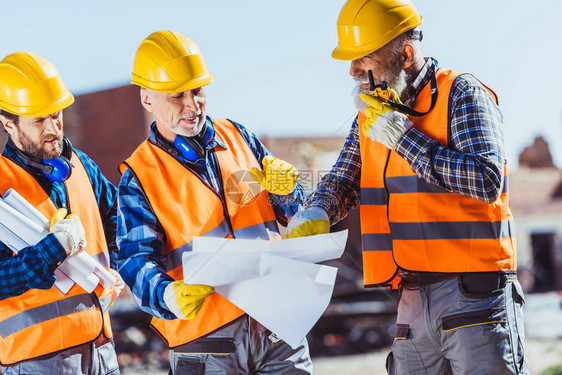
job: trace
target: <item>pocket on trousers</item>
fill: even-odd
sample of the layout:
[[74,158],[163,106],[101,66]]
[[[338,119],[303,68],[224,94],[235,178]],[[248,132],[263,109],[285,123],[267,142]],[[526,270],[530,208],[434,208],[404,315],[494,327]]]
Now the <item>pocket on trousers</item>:
[[516,341],[513,349],[517,368],[521,373],[528,372],[527,365],[525,361],[524,348],[523,342],[525,334],[524,331],[524,323],[522,307],[525,302],[522,288],[518,281],[510,283],[512,284],[512,292],[514,307],[513,305],[515,321],[512,325],[513,332],[512,336]]
[[202,358],[193,357],[187,357],[179,356],[175,367],[174,374],[179,375],[187,374],[194,375],[204,375],[205,369],[205,364]]
[[395,368],[393,355],[392,350],[387,356],[385,366],[386,370],[388,375],[396,375],[396,371]]
[[444,332],[449,332],[461,328],[488,324],[503,323],[507,323],[507,315],[504,307],[492,308],[481,310],[459,313],[442,317],[442,327]]
[[395,340],[404,340],[409,338],[410,334],[410,328],[408,324],[396,324]]
[[513,298],[515,302],[520,304],[522,307],[525,303],[524,293],[521,286],[519,282],[511,282],[513,286]]
[[470,274],[458,275],[458,286],[459,290],[464,297],[472,299],[480,299],[500,295],[503,291],[503,287],[505,286],[505,282],[502,276],[496,273],[474,273]]
[[205,338],[188,345],[187,345],[174,349],[174,353],[179,354],[192,354],[215,355],[228,355],[232,354],[235,350],[234,340],[230,338]]
[[205,338],[191,344],[174,349],[174,354],[177,358],[177,366],[175,367],[179,372],[174,373],[178,375],[189,374],[204,374],[205,372],[214,373],[225,373],[238,375],[238,362],[236,350],[233,338],[223,337]]

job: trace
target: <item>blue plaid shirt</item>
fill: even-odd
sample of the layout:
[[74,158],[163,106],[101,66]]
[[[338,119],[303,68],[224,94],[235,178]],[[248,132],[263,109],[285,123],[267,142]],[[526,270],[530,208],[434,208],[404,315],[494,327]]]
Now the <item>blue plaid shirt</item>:
[[[50,234],[33,246],[22,249],[15,256],[8,246],[0,241],[0,300],[11,297],[20,295],[28,290],[33,288],[42,289],[48,289],[52,287],[55,281],[54,270],[66,257],[65,251],[54,235]],[[110,255],[112,268],[117,269],[117,248],[115,240],[117,207],[116,202],[116,188],[102,174],[98,166],[85,154],[79,150],[73,149],[82,161],[91,182],[98,204]],[[63,182],[52,182],[40,170],[25,165],[15,153],[12,141],[8,140],[3,154],[14,160],[30,173],[37,181],[54,203],[57,208],[66,208],[66,190]],[[73,197],[74,200],[80,197]]]
[[[408,162],[418,177],[429,183],[438,185],[448,190],[489,203],[493,202],[501,195],[505,162],[502,124],[503,118],[498,107],[487,91],[479,81],[471,75],[465,74],[456,78],[451,88],[450,115],[451,143],[446,147],[413,128],[407,131],[395,147],[395,151]],[[305,206],[318,206],[325,209],[333,224],[344,218],[351,209],[359,204],[361,163],[358,122],[356,117],[339,157],[329,173],[323,177],[313,194],[306,201]],[[437,61],[429,57],[424,66],[408,90],[410,105],[436,72],[437,68]]]
[[[117,241],[120,251],[120,258],[122,262],[119,271],[124,281],[130,288],[138,304],[142,310],[157,317],[165,319],[176,319],[175,315],[170,312],[165,303],[163,296],[165,287],[174,280],[166,274],[165,257],[162,255],[165,247],[165,232],[148,204],[136,179],[131,171],[127,169],[123,174],[118,189],[118,210]],[[179,161],[187,164],[206,182],[221,195],[222,183],[217,173],[218,169],[211,151],[217,148],[226,149],[226,145],[216,136],[205,148],[205,156],[196,162],[189,162],[180,155],[172,155]],[[282,225],[286,225],[288,221],[303,205],[305,195],[301,186],[297,185],[292,194],[285,196],[270,194],[270,198],[277,219]],[[260,164],[264,156],[271,154],[255,135],[239,124],[235,123]],[[157,143],[154,122],[151,126],[149,139]],[[185,201],[186,208],[190,203]],[[165,148],[172,148],[170,144]],[[159,136],[158,142],[162,142]],[[212,121],[207,117],[208,122]]]

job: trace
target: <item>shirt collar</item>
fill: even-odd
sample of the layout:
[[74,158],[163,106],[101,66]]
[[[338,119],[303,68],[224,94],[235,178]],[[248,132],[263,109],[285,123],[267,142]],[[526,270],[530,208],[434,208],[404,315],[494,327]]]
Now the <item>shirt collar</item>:
[[438,68],[438,61],[431,57],[427,57],[424,65],[415,79],[412,84],[408,87],[408,91],[409,103],[413,103],[422,90],[435,74]]
[[31,166],[26,165],[24,161],[20,158],[16,152],[16,147],[17,147],[13,142],[11,138],[9,137],[5,146],[5,148],[3,154],[4,155],[10,158],[26,168],[27,170],[31,170],[40,172],[38,169],[30,167]]
[[23,164],[22,160],[19,158],[15,151],[15,147],[16,147],[11,138],[8,138],[3,154],[4,155],[10,157],[10,158],[15,160],[19,163]]
[[39,176],[43,181],[43,179],[51,184],[50,179],[49,179],[44,175],[40,169],[31,166],[26,164],[18,155],[15,150],[17,146],[15,145],[9,136],[6,144],[3,155],[11,159],[16,162],[27,171],[34,176]]

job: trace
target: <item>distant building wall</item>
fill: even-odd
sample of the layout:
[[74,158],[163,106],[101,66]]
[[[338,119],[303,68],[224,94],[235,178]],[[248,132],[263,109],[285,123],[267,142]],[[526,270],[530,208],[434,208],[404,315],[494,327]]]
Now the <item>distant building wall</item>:
[[129,156],[134,150],[148,135],[148,125],[150,120],[145,114],[146,112],[140,103],[138,86],[129,85],[111,89],[77,96],[74,104],[64,111],[65,134],[69,137],[74,146],[80,149],[90,156],[99,166],[106,177],[115,184],[119,183],[120,176],[117,170],[118,164]]
[[523,167],[509,175],[510,204],[514,217],[517,243],[519,272],[522,283],[526,289],[533,289],[535,283],[537,263],[533,249],[533,237],[549,234],[553,236],[553,248],[552,261],[557,273],[556,282],[552,287],[562,288],[562,199],[553,196],[555,191],[562,179],[562,170],[554,167],[546,168],[527,168]]

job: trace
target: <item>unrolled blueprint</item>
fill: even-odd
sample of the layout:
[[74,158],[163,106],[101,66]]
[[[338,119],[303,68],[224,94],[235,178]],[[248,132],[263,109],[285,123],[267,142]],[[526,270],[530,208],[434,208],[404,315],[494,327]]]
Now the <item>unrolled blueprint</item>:
[[338,268],[314,263],[342,257],[347,237],[347,230],[341,232],[277,241],[230,239],[202,237],[194,238],[192,252],[183,253],[184,284],[202,284],[214,286],[217,292],[247,313],[290,345],[295,348],[305,337],[326,309],[330,301]]

